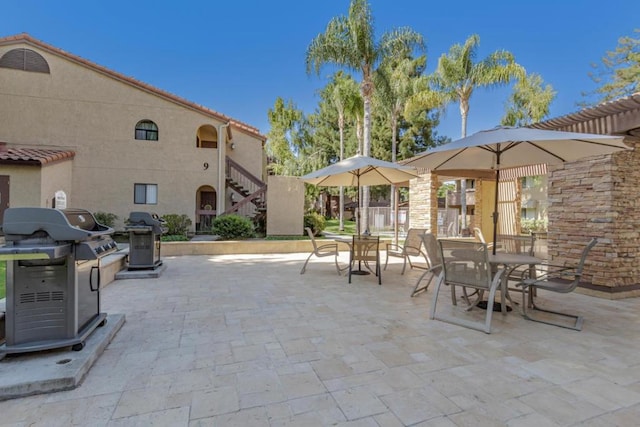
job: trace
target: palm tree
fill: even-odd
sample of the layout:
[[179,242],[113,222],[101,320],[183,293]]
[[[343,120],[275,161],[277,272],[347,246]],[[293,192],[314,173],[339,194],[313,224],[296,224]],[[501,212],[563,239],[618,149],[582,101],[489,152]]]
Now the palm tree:
[[[314,70],[317,74],[325,64],[332,64],[362,73],[361,91],[364,102],[364,112],[363,155],[369,155],[370,151],[371,113],[371,102],[374,89],[373,74],[379,64],[386,58],[402,53],[424,48],[424,42],[422,36],[409,28],[402,28],[393,30],[382,35],[378,42],[375,38],[372,13],[367,0],[351,0],[348,15],[335,17],[328,23],[324,33],[321,33],[313,39],[306,52],[306,62],[307,74]],[[364,214],[363,223],[368,225],[368,215],[369,193],[366,186],[363,190]]]
[[[382,65],[378,68],[375,81],[377,90],[375,96],[381,109],[389,116],[391,127],[391,162],[397,162],[397,152],[398,126],[405,109],[405,104],[413,92],[414,84],[415,80],[421,76],[426,64],[426,56],[423,55],[416,59],[409,57],[384,61]],[[393,184],[391,187],[391,207],[396,212],[394,242],[397,243],[397,223],[396,188]]]
[[[461,137],[466,137],[469,102],[474,90],[480,87],[494,87],[507,84],[514,78],[522,79],[526,74],[525,69],[515,62],[513,54],[504,50],[497,50],[481,61],[475,62],[478,47],[480,40],[479,36],[474,34],[465,41],[464,45],[456,44],[451,47],[448,54],[443,54],[439,59],[438,66],[431,78],[431,82],[434,90],[429,89],[417,94],[412,101],[428,108],[442,107],[452,102],[458,102],[462,121],[461,126]],[[466,216],[466,180],[462,179],[461,184],[461,200],[462,222],[463,229],[467,227]]]
[[[359,92],[357,84],[349,75],[343,75],[341,71],[334,75],[333,87],[331,99],[338,113],[338,122],[340,141],[340,160],[344,160],[344,140],[345,118],[348,116],[353,116],[355,112],[360,112],[362,103],[362,99]],[[339,194],[339,230],[344,231],[344,188],[340,185]]]

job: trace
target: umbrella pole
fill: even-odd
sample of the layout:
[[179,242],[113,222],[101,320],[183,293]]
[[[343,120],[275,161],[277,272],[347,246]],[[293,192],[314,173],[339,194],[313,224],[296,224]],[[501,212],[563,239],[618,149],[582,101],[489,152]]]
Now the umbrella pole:
[[496,254],[497,238],[497,228],[499,212],[498,211],[499,184],[500,172],[500,153],[498,150],[497,157],[497,166],[495,188],[494,208],[493,217],[493,245],[492,252],[494,256]]
[[398,243],[399,227],[398,223],[399,217],[399,211],[398,213],[399,205],[399,188],[396,186],[391,186],[394,190],[394,239],[393,243],[397,245]]

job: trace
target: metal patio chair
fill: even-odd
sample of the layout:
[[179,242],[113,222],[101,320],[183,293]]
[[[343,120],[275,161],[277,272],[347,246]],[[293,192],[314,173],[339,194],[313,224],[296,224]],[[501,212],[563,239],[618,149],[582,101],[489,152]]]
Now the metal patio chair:
[[[364,271],[360,268],[363,262],[366,268],[368,269],[378,277],[378,284],[381,285],[381,271],[380,264],[379,241],[379,236],[353,236],[350,252],[350,260],[348,268],[348,283],[351,283],[351,275]],[[354,271],[353,267],[355,262],[358,262],[359,269]],[[375,269],[371,269],[370,263],[375,263]]]
[[[426,255],[421,249],[423,242],[422,237],[427,231],[426,229],[410,228],[402,245],[391,243],[386,243],[386,258],[384,268],[386,270],[389,258],[390,257],[404,258],[403,266],[401,274],[404,274],[408,262],[411,268],[428,268],[428,264]],[[426,267],[421,266],[412,262],[412,257],[422,257],[427,265]]]
[[341,275],[341,271],[347,267],[341,269],[338,263],[338,257],[339,253],[338,248],[338,244],[334,242],[320,245],[317,244],[315,237],[311,228],[307,227],[305,229],[307,233],[311,240],[313,246],[313,250],[308,257],[305,262],[299,274],[305,274],[307,264],[313,255],[320,258],[325,257],[333,256],[335,261],[336,268],[339,275]]
[[[477,242],[468,242],[445,240],[439,240],[441,258],[443,262],[442,267],[442,273],[436,283],[430,313],[430,318],[489,333],[491,332],[491,321],[493,313],[493,306],[496,292],[501,283],[503,269],[498,270],[493,276],[491,266],[488,260],[488,250],[486,244]],[[460,286],[474,289],[480,292],[489,291],[484,322],[471,321],[454,315],[437,315],[436,311],[439,290],[443,284],[451,286]],[[473,305],[467,309],[461,309],[460,315],[470,312],[475,306]],[[455,305],[455,298],[452,304]]]
[[[598,242],[598,238],[593,238],[588,243],[583,250],[579,261],[576,266],[559,266],[548,264],[542,264],[536,268],[535,277],[531,277],[531,273],[529,269],[524,271],[522,277],[522,281],[515,286],[522,287],[522,314],[526,319],[537,322],[580,331],[582,328],[583,320],[582,316],[556,311],[541,308],[535,304],[535,296],[537,290],[542,290],[559,293],[569,293],[574,291],[577,287],[581,279],[585,262],[589,252]],[[574,320],[573,324],[569,325],[539,318],[533,318],[527,310],[529,307],[531,310],[568,318]],[[525,301],[528,294],[528,302]]]
[[[420,236],[425,249],[425,255],[427,260],[428,266],[427,270],[419,277],[411,294],[411,298],[422,292],[427,290],[433,280],[438,278],[442,271],[442,265],[439,246],[436,237],[431,233],[425,233]],[[427,283],[421,286],[421,282],[426,277],[428,277]]]

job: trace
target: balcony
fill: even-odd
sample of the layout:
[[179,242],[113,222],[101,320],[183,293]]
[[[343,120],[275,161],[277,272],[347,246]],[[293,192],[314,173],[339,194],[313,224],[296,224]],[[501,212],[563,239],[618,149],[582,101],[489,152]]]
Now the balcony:
[[[447,206],[452,207],[461,205],[461,201],[460,192],[451,192],[451,191],[447,193]],[[475,206],[475,189],[468,189],[466,192],[466,202],[467,206]]]

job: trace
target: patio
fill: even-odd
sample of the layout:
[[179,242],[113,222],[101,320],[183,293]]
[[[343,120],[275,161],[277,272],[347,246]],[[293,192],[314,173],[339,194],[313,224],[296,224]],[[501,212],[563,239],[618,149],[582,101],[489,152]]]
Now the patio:
[[[582,333],[526,321],[515,311],[505,316],[495,312],[491,336],[427,318],[432,289],[414,298],[408,297],[421,270],[412,270],[400,276],[401,260],[393,260],[383,275],[382,287],[372,276],[354,277],[350,286],[345,276],[337,276],[331,259],[311,259],[305,275],[298,274],[307,253],[292,254],[164,257],[168,267],[160,278],[123,280],[111,283],[102,293],[102,311],[125,314],[126,322],[77,389],[0,402],[0,425],[61,425],[282,426],[348,425],[353,426],[562,426],[571,425],[604,426],[635,425],[640,414],[640,330],[640,299],[606,300],[573,293],[559,296],[565,308],[586,315]],[[451,306],[447,292],[441,292],[441,308]],[[349,254],[343,253],[340,260],[345,263]]]

